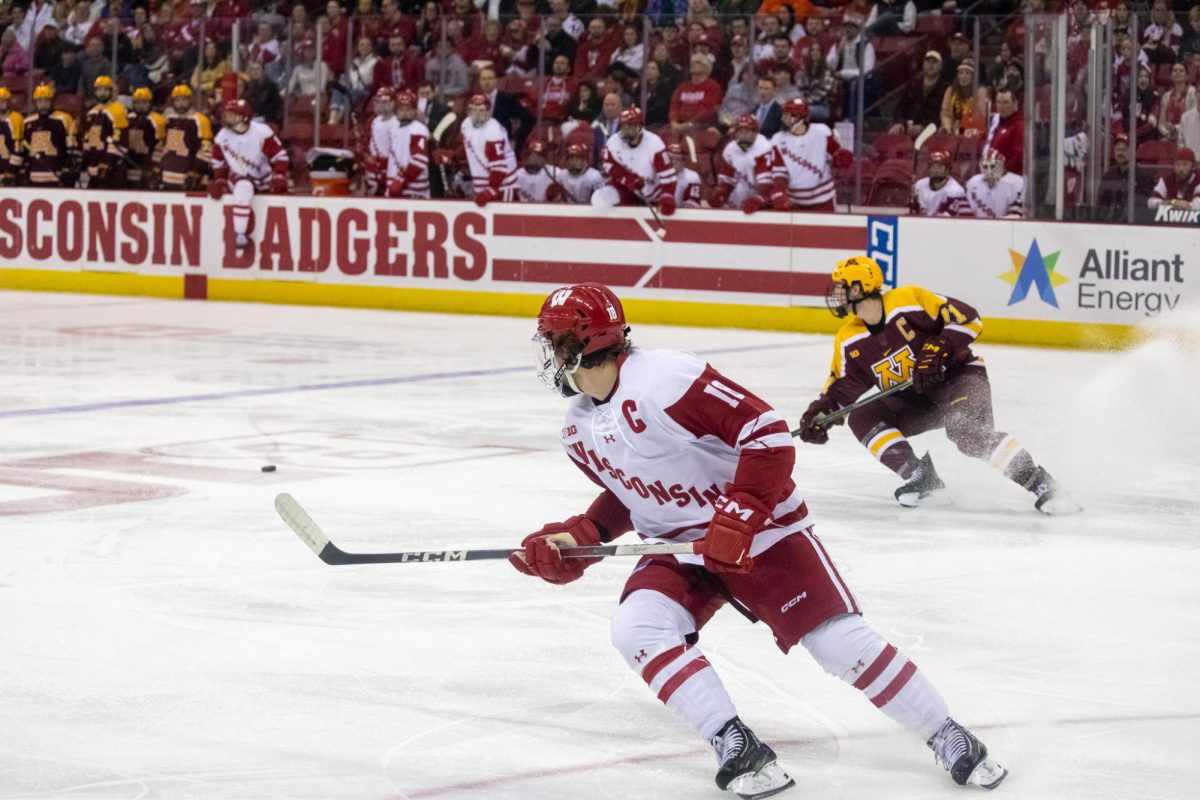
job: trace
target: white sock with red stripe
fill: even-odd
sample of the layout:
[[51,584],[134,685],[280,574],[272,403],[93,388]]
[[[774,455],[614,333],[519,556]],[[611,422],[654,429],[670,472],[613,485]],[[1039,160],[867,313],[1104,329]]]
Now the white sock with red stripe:
[[949,716],[948,707],[934,686],[905,655],[890,644],[858,615],[842,615],[829,620],[802,638],[801,642],[825,671],[861,690],[871,702],[890,718],[918,734],[926,741],[938,730]]
[[633,592],[618,607],[611,621],[612,642],[631,668],[641,676],[652,692],[704,741],[709,742],[725,723],[738,714],[717,674],[699,648],[687,643],[686,638],[695,632],[695,622],[691,614],[679,604],[657,591],[643,589]]

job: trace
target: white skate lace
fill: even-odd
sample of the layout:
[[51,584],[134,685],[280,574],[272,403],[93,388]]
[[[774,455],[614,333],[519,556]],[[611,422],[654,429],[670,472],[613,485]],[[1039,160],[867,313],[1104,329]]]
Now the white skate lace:
[[740,754],[746,746],[746,739],[740,729],[735,726],[723,736],[717,737],[713,743],[718,759],[719,764],[723,764],[730,759]]
[[969,751],[970,746],[965,734],[952,720],[948,720],[934,737],[933,742],[933,748],[935,759],[944,769],[949,770],[956,764],[959,759]]

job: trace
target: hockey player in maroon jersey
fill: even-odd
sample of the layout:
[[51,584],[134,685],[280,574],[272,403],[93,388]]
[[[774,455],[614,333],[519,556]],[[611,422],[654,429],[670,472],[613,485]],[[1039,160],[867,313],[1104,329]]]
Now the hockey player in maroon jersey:
[[977,311],[963,302],[911,285],[883,292],[883,272],[875,260],[861,255],[843,260],[834,269],[826,302],[836,318],[853,315],[836,334],[830,376],[820,396],[809,406],[800,421],[800,438],[807,443],[824,444],[829,438],[821,417],[851,403],[874,386],[885,390],[911,379],[913,385],[850,413],[847,420],[852,433],[871,454],[906,482],[895,491],[896,500],[908,508],[940,499],[945,488],[928,454],[918,459],[906,437],[942,427],[963,454],[983,460],[1036,496],[1035,508],[1052,516],[1081,510],[1055,480],[1011,435],[995,430],[990,387],[984,363],[971,352],[971,345],[983,327]]
[[202,179],[208,175],[211,169],[213,138],[212,126],[208,116],[192,109],[192,90],[182,83],[171,90],[171,108],[165,112],[166,128],[165,137],[156,151],[154,158],[160,173],[163,188],[172,191],[191,191],[200,187]]
[[101,75],[94,80],[93,90],[97,103],[86,114],[80,138],[83,165],[87,178],[87,187],[92,189],[125,188],[129,163],[126,148],[128,117],[125,107],[114,99],[115,85],[111,77]]
[[694,554],[645,556],[631,572],[611,621],[612,641],[628,665],[695,734],[713,746],[718,762],[717,785],[744,798],[766,798],[794,785],[772,751],[741,721],[726,689],[697,645],[702,627],[726,601],[767,624],[783,652],[801,643],[824,670],[860,690],[876,707],[925,741],[956,782],[994,788],[1007,772],[988,758],[986,746],[950,717],[946,704],[925,674],[863,619],[858,605],[817,536],[801,492],[791,478],[796,453],[784,418],[766,403],[692,354],[676,351],[645,351],[633,347],[620,300],[605,286],[587,283],[557,289],[542,303],[534,345],[540,378],[555,392],[571,399],[561,437],[567,457],[602,491],[586,511],[528,535],[511,561],[519,571],[559,585],[579,579],[593,560],[565,557],[561,548],[607,542],[633,530],[647,542],[695,542]]
[[52,84],[44,83],[37,86],[33,93],[35,113],[25,120],[21,148],[22,165],[29,185],[39,187],[73,187],[77,179],[75,164],[77,153],[75,119],[67,112],[53,109],[55,90]]

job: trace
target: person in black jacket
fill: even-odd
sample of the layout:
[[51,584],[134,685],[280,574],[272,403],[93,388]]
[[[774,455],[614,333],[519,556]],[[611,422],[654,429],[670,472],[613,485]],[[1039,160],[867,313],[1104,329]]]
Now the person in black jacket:
[[488,96],[492,109],[492,116],[508,133],[517,153],[523,152],[526,139],[536,124],[536,117],[520,101],[518,95],[498,90],[495,70],[491,67],[485,67],[480,70],[478,79],[480,92]]
[[258,117],[268,124],[281,125],[283,118],[283,101],[278,85],[266,75],[262,61],[250,61],[248,68],[248,79],[242,90],[243,98],[248,101]]

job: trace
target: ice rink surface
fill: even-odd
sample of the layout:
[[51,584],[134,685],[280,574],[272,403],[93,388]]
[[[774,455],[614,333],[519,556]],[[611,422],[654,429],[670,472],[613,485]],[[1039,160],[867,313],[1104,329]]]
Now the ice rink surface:
[[[608,621],[632,560],[611,559],[569,586],[557,587],[520,575],[503,562],[330,567],[323,564],[280,522],[271,505],[276,492],[291,491],[346,550],[514,546],[528,531],[583,510],[595,493],[558,445],[563,402],[538,385],[532,370],[530,320],[4,292],[0,308],[0,798],[591,799],[717,798],[714,756],[656,701],[608,643]],[[1087,507],[1080,517],[1051,519],[1035,513],[1030,496],[931,433],[913,442],[931,450],[953,498],[951,508],[903,510],[890,497],[896,480],[839,427],[826,447],[800,446],[795,478],[805,490],[821,536],[873,624],[931,675],[953,710],[1012,772],[997,800],[1196,798],[1195,756],[1200,747],[1200,460],[1195,346],[1166,338],[1125,354],[986,347],[999,426],[1016,435]],[[822,673],[801,648],[783,657],[766,629],[725,608],[700,639],[747,722],[774,747],[799,784],[781,798],[834,799],[968,797],[916,742],[850,688]],[[638,325],[632,337],[643,348],[689,348],[795,419],[823,384],[832,350],[830,337]]]

